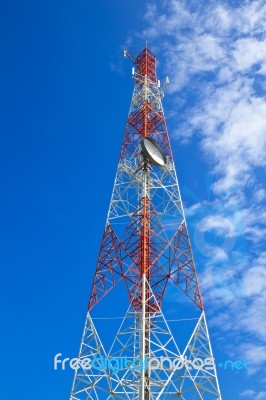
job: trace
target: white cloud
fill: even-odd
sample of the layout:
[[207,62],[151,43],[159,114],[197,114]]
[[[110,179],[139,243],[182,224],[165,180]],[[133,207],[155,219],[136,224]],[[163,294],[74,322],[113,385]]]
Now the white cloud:
[[[238,350],[238,354],[241,355],[242,359],[244,359],[249,362],[248,363],[248,376],[252,376],[257,375],[260,370],[261,369],[262,369],[266,362],[266,352],[265,345],[259,344],[257,344],[253,342],[248,342],[250,343],[244,343],[239,346]],[[255,399],[258,397],[254,397]],[[255,395],[255,390],[254,393]]]
[[261,41],[251,37],[248,38],[245,38],[237,40],[233,54],[234,60],[235,58],[236,68],[240,71],[247,71],[251,68],[258,63],[262,64],[264,68],[266,61],[266,40],[261,40]]
[[254,193],[254,197],[255,201],[260,202],[266,199],[266,193],[265,189],[261,188],[260,188]]
[[240,392],[240,396],[245,397],[249,399],[258,400],[265,400],[266,396],[266,391],[261,391],[257,393],[253,390],[246,390],[241,393]]
[[206,231],[211,229],[215,229],[218,235],[221,234],[225,234],[227,238],[228,237],[231,237],[229,238],[235,237],[235,230],[232,224],[228,220],[223,217],[219,215],[208,215],[208,216],[204,218],[201,222],[200,229],[202,232],[206,232]]
[[[249,269],[244,275],[243,280],[244,284],[247,289],[247,295],[250,296],[259,294],[263,291],[265,291],[266,293],[266,270],[265,265],[261,266],[255,266]],[[264,313],[264,310],[262,306],[262,310]],[[264,252],[264,256],[265,258],[265,254]],[[266,324],[266,319],[265,322]]]
[[[171,112],[175,121],[175,133],[179,141],[188,141],[195,135],[200,148],[215,177],[212,189],[215,200],[199,202],[190,207],[187,214],[194,223],[194,241],[191,245],[203,255],[200,263],[204,266],[200,277],[204,301],[213,307],[212,324],[219,326],[221,340],[228,340],[231,345],[226,347],[238,357],[247,359],[252,365],[249,372],[258,371],[266,361],[266,320],[265,316],[266,298],[266,253],[262,251],[266,232],[265,182],[266,150],[266,5],[264,0],[249,0],[233,6],[226,1],[210,1],[202,2],[171,0],[164,2],[164,9],[154,4],[150,6],[146,16],[147,28],[142,35],[154,44],[153,49],[161,61],[166,60],[162,68],[170,77],[169,93],[175,95]],[[215,227],[217,234],[227,239],[236,238],[236,246],[229,247],[208,242],[205,235]],[[241,396],[258,400],[266,398],[266,392],[250,389],[242,392]],[[243,243],[243,237],[248,240],[248,245]]]
[[[254,178],[251,172],[252,168],[266,164],[266,100],[265,93],[258,93],[255,87],[257,72],[266,76],[266,39],[261,37],[266,31],[266,7],[263,1],[251,1],[235,9],[224,4],[208,2],[203,6],[196,7],[191,11],[192,7],[189,2],[172,0],[166,3],[166,7],[162,10],[155,6],[151,6],[146,16],[148,27],[144,35],[155,37],[159,43],[167,60],[166,64],[172,83],[169,89],[172,93],[187,88],[191,81],[193,88],[190,93],[198,99],[196,106],[188,111],[181,122],[178,134],[191,136],[194,132],[201,132],[202,144],[205,153],[213,164],[218,178],[215,184],[215,190],[220,193],[237,184],[245,185]],[[204,81],[204,73],[208,72],[214,74]],[[257,66],[258,71],[253,71],[253,66]]]
[[[195,227],[193,237],[193,243],[196,247],[200,253],[207,257],[214,259],[228,259],[228,253],[233,249],[235,242],[236,238],[236,234],[235,229],[232,223],[226,218],[220,215],[208,215],[200,220]],[[211,234],[212,236],[212,241],[210,242],[207,238],[207,234]],[[217,239],[221,241],[218,247],[215,243]]]

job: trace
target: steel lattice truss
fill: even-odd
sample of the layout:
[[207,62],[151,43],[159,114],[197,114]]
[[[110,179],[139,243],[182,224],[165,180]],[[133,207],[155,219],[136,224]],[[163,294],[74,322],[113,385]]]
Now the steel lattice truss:
[[[204,358],[212,357],[212,352],[187,228],[168,134],[162,106],[163,93],[156,78],[156,57],[146,48],[136,59],[128,53],[136,66],[135,85],[123,141],[111,200],[99,254],[89,302],[89,308],[79,355],[79,359],[103,357],[107,359],[114,357],[170,357]],[[186,400],[221,400],[215,368],[212,372],[204,369],[198,371],[185,368],[177,370],[166,367],[162,369],[155,369],[145,373],[133,368],[122,368],[116,373],[105,367],[97,371],[78,369],[75,375],[71,396],[71,400],[86,399],[165,399],[178,398]],[[109,350],[105,349],[91,316],[102,300],[122,284],[127,293],[129,308]],[[187,337],[186,346],[180,350],[163,315],[163,302],[166,289],[176,290],[176,295],[186,299],[193,307],[198,319],[194,328]],[[143,137],[150,137],[156,140],[166,155],[167,163],[162,167],[157,167],[150,162],[145,173],[143,167],[143,155],[139,146]]]
[[[181,352],[171,332],[149,283],[146,282],[150,293],[146,300],[149,311],[145,315],[145,323],[148,327],[150,332],[149,339],[149,346],[150,350],[149,357],[158,359],[165,357],[170,360],[186,358],[190,360],[197,358],[205,359],[213,357],[204,312],[202,312],[183,352]],[[200,399],[220,399],[215,370],[209,370],[205,367],[199,370],[191,370],[185,366],[177,370],[170,368],[169,362],[165,361],[162,369],[151,369],[148,379],[150,391],[149,395],[151,400],[177,398],[189,400]],[[141,354],[141,347],[140,340],[141,336],[142,314],[133,306],[134,300],[139,298],[141,290],[139,285],[108,353],[104,348],[97,333],[89,312],[88,312],[80,353],[80,359],[104,356],[108,360],[115,358],[122,359],[126,357],[130,360],[139,358]],[[72,399],[110,399],[114,397],[120,399],[139,399],[139,382],[141,372],[134,368],[123,368],[114,373],[112,370],[103,368],[99,370],[97,374],[93,374],[82,368],[76,371],[72,393]]]

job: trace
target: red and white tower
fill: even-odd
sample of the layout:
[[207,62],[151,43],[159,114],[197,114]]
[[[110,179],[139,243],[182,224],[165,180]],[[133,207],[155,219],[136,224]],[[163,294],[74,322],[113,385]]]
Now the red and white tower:
[[79,360],[90,359],[76,370],[70,398],[74,400],[138,399],[143,400],[168,399],[198,400],[221,400],[215,365],[211,361],[213,356],[194,262],[165,119],[162,106],[163,91],[156,77],[156,57],[146,48],[135,58],[126,50],[125,55],[130,57],[134,64],[133,75],[135,81],[133,94],[121,149],[115,181],[97,263],[79,355]]

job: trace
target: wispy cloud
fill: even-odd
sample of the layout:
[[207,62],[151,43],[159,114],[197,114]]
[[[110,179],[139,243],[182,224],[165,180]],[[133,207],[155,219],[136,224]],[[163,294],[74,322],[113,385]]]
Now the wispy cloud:
[[[266,291],[266,257],[264,240],[266,232],[265,181],[266,147],[266,5],[264,0],[239,2],[238,6],[228,1],[209,1],[205,2],[170,0],[161,5],[155,1],[149,5],[145,16],[146,28],[143,33],[158,56],[162,67],[170,77],[169,93],[173,95],[169,113],[175,120],[175,134],[180,143],[196,140],[207,164],[211,168],[214,179],[212,185],[213,200],[198,201],[190,207],[187,214],[191,225],[192,240],[205,267],[201,275],[205,301],[210,299],[216,311],[211,321],[230,337],[229,350],[239,356],[247,357],[253,364],[253,372],[266,362],[266,327],[265,323]],[[266,397],[264,391],[247,390],[242,392],[241,396],[258,400]],[[206,237],[212,231],[212,240]],[[242,342],[237,347],[240,336]]]
[[257,393],[253,390],[245,390],[239,395],[248,399],[260,400],[264,400],[266,397],[266,391],[261,391]]
[[166,62],[166,68],[171,78],[170,92],[179,92],[185,88],[183,96],[187,96],[187,101],[191,102],[192,95],[194,105],[178,116],[180,123],[176,135],[188,137],[194,134],[200,135],[202,148],[214,165],[218,178],[214,187],[217,193],[221,193],[236,184],[246,185],[253,180],[252,169],[266,165],[266,121],[265,117],[266,107],[265,88],[266,68],[266,7],[263,1],[248,2],[237,8],[230,7],[226,2],[222,4],[211,2],[195,6],[194,2],[186,2],[170,0],[163,9],[151,4],[145,17],[148,27],[143,34],[155,43],[161,43],[158,52],[163,54]]

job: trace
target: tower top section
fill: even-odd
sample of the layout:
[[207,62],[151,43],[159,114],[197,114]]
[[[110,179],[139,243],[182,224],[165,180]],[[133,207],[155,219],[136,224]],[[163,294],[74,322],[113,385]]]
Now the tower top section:
[[146,48],[137,56],[137,57],[135,61],[136,66],[139,74],[143,76],[148,76],[152,81],[156,81],[156,58],[151,52],[151,51]]
[[137,57],[135,57],[127,50],[124,51],[124,55],[129,57],[133,62],[136,66],[139,77],[143,77],[147,76],[150,80],[156,82],[156,57],[148,48],[144,48],[141,52]]

